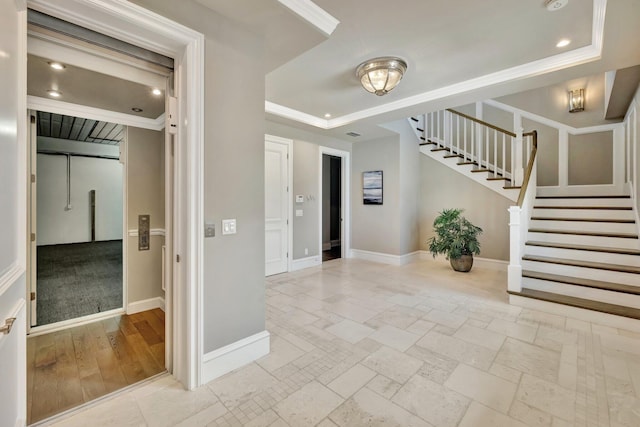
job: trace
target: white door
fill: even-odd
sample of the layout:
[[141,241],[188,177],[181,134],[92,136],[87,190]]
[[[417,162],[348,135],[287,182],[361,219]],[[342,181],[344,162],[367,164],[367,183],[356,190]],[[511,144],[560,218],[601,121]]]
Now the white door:
[[266,276],[286,272],[288,268],[288,243],[289,239],[288,230],[288,213],[289,207],[288,192],[289,170],[288,164],[289,144],[285,141],[280,142],[270,136],[265,139],[265,272]]
[[[26,40],[26,10],[18,11],[16,0],[0,0],[0,104],[0,184],[0,269],[0,426],[11,426],[26,425],[26,298],[25,260],[26,256],[26,143],[19,144],[19,139],[26,139],[24,124],[26,109],[26,81],[26,76],[24,44]],[[9,333],[6,327],[6,319],[15,319]]]

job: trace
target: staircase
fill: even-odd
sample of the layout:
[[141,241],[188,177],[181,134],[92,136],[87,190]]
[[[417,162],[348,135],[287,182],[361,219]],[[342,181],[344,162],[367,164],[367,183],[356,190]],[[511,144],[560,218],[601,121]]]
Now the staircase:
[[420,152],[450,167],[471,179],[515,202],[519,195],[523,178],[523,171],[528,161],[535,139],[534,133],[514,133],[456,111],[448,110],[429,113],[423,116],[411,117],[409,121],[420,142]]
[[[640,245],[636,211],[632,197],[633,186],[627,175],[626,186],[618,185],[614,193],[609,189],[602,195],[597,196],[600,187],[581,186],[579,196],[569,186],[555,188],[551,194],[546,190],[540,195],[536,188],[536,164],[537,132],[511,132],[453,110],[446,110],[409,118],[410,122],[420,142],[421,152],[516,202],[510,209],[510,261],[508,275],[508,293],[517,299],[509,298],[514,303],[519,303],[518,298],[533,299],[636,319],[640,319]],[[623,176],[614,172],[614,184],[622,182]],[[559,124],[559,133],[568,131]]]

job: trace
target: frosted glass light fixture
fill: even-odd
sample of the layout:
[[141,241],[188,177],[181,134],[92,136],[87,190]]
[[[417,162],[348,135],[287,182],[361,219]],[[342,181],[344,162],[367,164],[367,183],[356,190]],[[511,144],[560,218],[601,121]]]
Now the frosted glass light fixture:
[[572,113],[584,111],[585,88],[580,89],[572,90],[568,92],[569,96],[569,112]]
[[364,89],[379,96],[385,95],[398,85],[404,74],[407,68],[406,62],[399,58],[393,57],[379,57],[367,61],[359,65],[356,70],[356,74]]

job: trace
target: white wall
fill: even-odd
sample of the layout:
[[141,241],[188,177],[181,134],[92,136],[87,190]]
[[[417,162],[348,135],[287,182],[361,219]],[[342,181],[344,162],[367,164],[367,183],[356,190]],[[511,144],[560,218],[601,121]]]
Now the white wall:
[[124,170],[118,160],[71,156],[71,209],[67,209],[67,157],[62,155],[37,154],[37,246],[91,241],[90,190],[96,190],[96,240],[101,241],[122,239],[123,229],[122,175]]

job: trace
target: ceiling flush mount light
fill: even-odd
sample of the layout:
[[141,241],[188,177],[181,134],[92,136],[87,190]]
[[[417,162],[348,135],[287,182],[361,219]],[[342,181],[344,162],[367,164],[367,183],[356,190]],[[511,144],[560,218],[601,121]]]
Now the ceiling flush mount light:
[[386,94],[396,87],[402,78],[407,68],[406,62],[401,59],[394,57],[379,57],[367,61],[359,65],[356,70],[356,74],[362,85],[368,92],[381,96]]
[[556,45],[556,47],[560,48],[568,46],[571,42],[569,39],[561,39]]
[[568,92],[569,96],[569,112],[572,113],[584,111],[584,103],[585,95],[584,97],[585,89],[581,88],[582,89],[573,90]]
[[560,9],[566,6],[567,5],[569,0],[547,0],[545,4],[546,7],[548,11],[555,11]]
[[138,107],[133,107],[131,110],[137,113],[139,113],[143,112],[143,109],[142,109]]
[[327,119],[331,118],[333,116],[329,113],[325,113],[327,114],[324,114],[324,117]]
[[61,97],[62,93],[56,90],[48,90],[47,92],[50,97],[57,98]]
[[162,93],[161,89],[155,88],[152,90],[152,94],[156,96],[160,96]]
[[65,65],[62,64],[58,62],[50,62],[48,63],[50,67],[56,70],[62,70],[66,68]]

